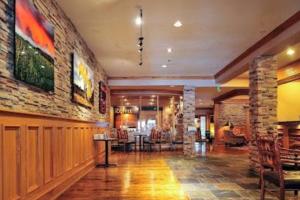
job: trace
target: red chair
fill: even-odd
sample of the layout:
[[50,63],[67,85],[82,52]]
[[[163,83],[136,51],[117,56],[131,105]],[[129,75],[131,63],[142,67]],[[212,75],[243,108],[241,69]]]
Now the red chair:
[[150,136],[147,138],[144,137],[143,144],[144,142],[144,148],[145,146],[145,145],[149,145],[149,150],[152,151],[152,146],[156,145],[154,144],[159,144],[159,149],[161,152],[161,132],[153,128],[151,131]]
[[127,130],[118,129],[117,132],[118,145],[121,146],[123,146],[124,152],[126,151],[126,147],[131,145],[134,144],[135,146],[135,151],[136,149],[136,141],[129,141],[128,132]]

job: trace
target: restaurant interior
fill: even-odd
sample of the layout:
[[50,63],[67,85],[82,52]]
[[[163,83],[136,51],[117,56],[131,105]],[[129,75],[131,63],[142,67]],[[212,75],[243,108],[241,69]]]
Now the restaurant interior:
[[0,0],[0,200],[100,200],[104,199],[115,200],[252,200],[299,199],[300,181],[300,0],[215,1],[207,0],[152,0],[85,0]]

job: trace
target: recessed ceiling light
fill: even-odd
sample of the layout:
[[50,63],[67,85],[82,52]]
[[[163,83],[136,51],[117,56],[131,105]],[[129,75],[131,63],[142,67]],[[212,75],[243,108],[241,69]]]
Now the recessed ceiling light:
[[286,52],[287,55],[291,56],[295,54],[295,50],[291,48],[288,48]]
[[182,22],[179,20],[178,20],[174,23],[174,27],[177,27],[178,28],[182,26]]
[[172,51],[172,48],[168,48],[167,51],[169,53],[173,52]]
[[142,23],[142,19],[139,15],[137,18],[136,16],[135,23],[136,25],[140,26]]
[[160,67],[164,68],[167,68],[167,65],[163,65]]

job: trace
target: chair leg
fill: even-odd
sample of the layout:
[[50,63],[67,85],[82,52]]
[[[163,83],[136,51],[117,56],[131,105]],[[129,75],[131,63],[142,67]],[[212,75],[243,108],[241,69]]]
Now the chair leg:
[[261,189],[260,194],[260,200],[264,200],[265,198],[265,182],[262,180],[260,180],[260,185]]
[[280,200],[284,200],[285,198],[285,189],[282,187],[280,187]]

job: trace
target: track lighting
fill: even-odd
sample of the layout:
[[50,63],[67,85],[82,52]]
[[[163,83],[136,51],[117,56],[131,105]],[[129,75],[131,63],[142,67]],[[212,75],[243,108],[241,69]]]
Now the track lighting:
[[136,19],[136,23],[140,26],[140,35],[138,39],[138,47],[139,57],[140,59],[139,66],[142,66],[143,64],[143,50],[144,48],[143,43],[144,39],[143,34],[143,11],[140,7],[139,12],[140,10],[140,16]]

